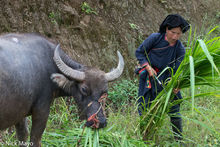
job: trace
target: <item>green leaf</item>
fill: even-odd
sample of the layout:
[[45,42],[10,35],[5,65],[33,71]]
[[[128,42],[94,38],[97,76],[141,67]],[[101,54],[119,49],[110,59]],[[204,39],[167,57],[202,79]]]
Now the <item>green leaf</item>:
[[213,60],[213,58],[210,54],[207,48],[205,43],[204,42],[204,41],[199,39],[198,42],[199,40],[200,45],[202,48],[202,49],[204,52],[206,56],[211,64],[215,69],[220,76],[220,73],[218,69]]
[[91,129],[90,128],[86,128],[86,137],[84,147],[87,147],[88,141],[91,133]]
[[193,57],[191,56],[189,56],[190,66],[190,80],[191,90],[192,104],[192,112],[193,114],[194,106],[194,102],[195,88],[195,79],[194,68],[194,64]]
[[[167,91],[166,95],[167,93],[165,103],[163,109],[161,116],[162,115],[164,114],[168,104],[171,94],[172,94],[173,88],[170,88],[168,92]],[[166,91],[165,90],[165,92],[166,92]]]
[[97,129],[95,129],[94,134],[93,147],[99,147],[99,134]]

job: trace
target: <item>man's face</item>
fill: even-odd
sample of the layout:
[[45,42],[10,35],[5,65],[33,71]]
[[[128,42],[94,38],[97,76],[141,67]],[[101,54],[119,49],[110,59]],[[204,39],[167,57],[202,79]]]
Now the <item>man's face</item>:
[[167,28],[166,29],[166,34],[168,42],[171,44],[175,43],[178,39],[179,41],[180,36],[181,38],[182,32],[182,31],[180,27],[176,27],[178,28],[174,28],[170,30]]

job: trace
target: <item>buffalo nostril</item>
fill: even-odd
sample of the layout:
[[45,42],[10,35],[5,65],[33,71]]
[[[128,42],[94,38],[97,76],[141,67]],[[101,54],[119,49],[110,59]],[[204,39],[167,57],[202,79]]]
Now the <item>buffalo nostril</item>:
[[102,118],[98,120],[100,121],[99,124],[99,128],[103,128],[107,126],[107,123],[106,118]]
[[99,124],[99,128],[103,128],[107,126],[107,122],[103,123],[101,123]]
[[107,122],[106,119],[101,119],[97,122],[92,120],[91,121],[87,121],[85,125],[88,127],[97,128],[103,128],[107,126]]
[[87,121],[85,125],[88,127],[92,126],[94,123],[93,121]]

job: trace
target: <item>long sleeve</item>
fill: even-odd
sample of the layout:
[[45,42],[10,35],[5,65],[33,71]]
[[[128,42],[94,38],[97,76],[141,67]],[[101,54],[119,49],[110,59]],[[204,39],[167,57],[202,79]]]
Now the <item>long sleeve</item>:
[[144,41],[137,49],[135,53],[135,55],[137,59],[138,60],[140,65],[143,66],[147,64],[148,64],[147,56],[147,52],[148,53],[150,49],[152,49],[153,46],[157,40],[160,34],[158,33],[154,33],[152,34],[145,40]]

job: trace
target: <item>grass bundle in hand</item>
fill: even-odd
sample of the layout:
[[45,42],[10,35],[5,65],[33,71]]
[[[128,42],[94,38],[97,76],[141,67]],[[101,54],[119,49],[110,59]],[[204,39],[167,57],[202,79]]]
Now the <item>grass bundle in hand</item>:
[[[190,43],[191,38],[189,37],[187,49],[184,59],[175,74],[176,75],[171,75],[171,79],[167,85],[164,85],[164,90],[160,92],[152,103],[150,108],[144,112],[140,119],[141,132],[144,138],[144,139],[148,139],[152,137],[163,124],[164,118],[165,118],[165,114],[169,112],[169,108],[175,104],[180,103],[181,99],[171,103],[171,101],[174,97],[173,89],[176,88],[184,89],[185,88],[191,88],[192,110],[194,109],[194,98],[196,95],[194,94],[195,86],[201,85],[216,86],[220,87],[219,81],[220,74],[219,69],[220,71],[220,37],[216,37],[209,39],[207,39],[211,32],[215,30],[217,27],[208,33],[208,34],[203,40],[199,39],[197,41],[194,37]],[[215,92],[210,92],[202,95],[208,95],[216,93],[220,91],[213,91]],[[192,29],[189,35],[191,36]],[[171,71],[172,73],[172,68]]]

